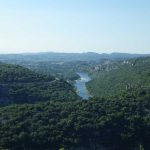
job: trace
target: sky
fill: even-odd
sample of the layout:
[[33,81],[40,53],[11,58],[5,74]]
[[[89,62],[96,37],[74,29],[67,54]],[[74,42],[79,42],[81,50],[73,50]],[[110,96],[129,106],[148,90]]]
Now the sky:
[[9,53],[32,52],[43,52],[47,51],[60,52],[85,52],[89,51],[101,53],[121,52],[132,53],[150,53],[150,0],[0,0],[0,53]]

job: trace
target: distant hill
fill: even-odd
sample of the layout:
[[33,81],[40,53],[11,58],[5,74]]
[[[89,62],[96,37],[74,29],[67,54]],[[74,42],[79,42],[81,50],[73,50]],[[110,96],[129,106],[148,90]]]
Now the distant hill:
[[124,93],[125,91],[129,91],[140,88],[149,88],[150,90],[150,57],[143,57],[145,58],[128,59],[130,60],[122,61],[108,61],[102,64],[100,64],[94,67],[92,71],[93,80],[90,81],[87,85],[87,86],[89,90],[93,95],[97,97],[102,96],[109,96],[120,95],[120,93]]
[[59,101],[74,100],[78,98],[72,86],[65,81],[64,80],[56,79],[52,76],[39,74],[34,72],[29,69],[17,65],[13,65],[0,63],[0,105],[2,105],[14,103],[34,103],[38,101],[45,101],[50,100]]
[[118,53],[104,54],[106,53],[100,54],[91,52],[85,53],[60,53],[46,52],[44,53],[33,53],[15,54],[1,54],[0,57],[0,61],[10,63],[14,62],[12,63],[28,62],[32,61],[36,62],[47,61],[61,61],[65,62],[72,61],[99,61],[103,59],[121,60],[124,59],[134,58],[146,56],[150,56],[150,54],[134,54],[122,53]]

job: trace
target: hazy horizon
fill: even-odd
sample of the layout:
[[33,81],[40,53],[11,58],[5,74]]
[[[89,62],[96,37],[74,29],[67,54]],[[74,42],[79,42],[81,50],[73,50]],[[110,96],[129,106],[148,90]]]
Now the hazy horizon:
[[101,0],[78,0],[74,1],[66,0],[60,1],[62,0],[44,0],[46,1],[34,0],[30,1],[30,0],[23,1],[15,0],[12,1],[8,0],[0,0],[0,21],[1,19],[0,28],[0,54],[9,53],[29,53],[46,52],[57,52],[74,53],[85,52],[108,53],[116,52],[125,53],[129,53],[146,54],[150,53],[150,41],[149,43],[150,35],[150,1],[146,0],[141,1],[139,0],[121,0],[123,1],[116,0],[112,1],[112,0],[105,1]]
[[99,53],[101,52],[92,51],[78,52],[74,51],[76,52],[72,52],[66,51],[67,52],[63,51],[62,52],[56,51],[30,51],[32,52],[25,51],[27,52],[23,51],[25,52],[8,52],[4,53],[6,52],[2,53],[0,51],[0,55],[5,54],[3,55],[7,54],[5,55],[10,54],[33,54],[48,53],[59,53],[57,54],[62,53],[68,54],[71,53],[80,54],[84,53],[82,54],[86,53],[90,53],[105,54],[111,54],[115,53],[130,54],[144,54],[142,55],[146,54],[150,55],[150,53],[135,53],[121,52],[113,51],[115,52],[108,52],[104,53],[106,52]]

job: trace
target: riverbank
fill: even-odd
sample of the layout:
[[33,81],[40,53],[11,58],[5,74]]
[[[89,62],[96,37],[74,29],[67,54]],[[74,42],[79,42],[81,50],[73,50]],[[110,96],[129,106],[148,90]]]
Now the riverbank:
[[87,73],[83,72],[77,72],[77,74],[81,77],[79,79],[75,81],[75,84],[74,84],[77,90],[77,94],[84,99],[88,100],[91,96],[88,90],[87,91],[86,83],[90,81],[91,79]]

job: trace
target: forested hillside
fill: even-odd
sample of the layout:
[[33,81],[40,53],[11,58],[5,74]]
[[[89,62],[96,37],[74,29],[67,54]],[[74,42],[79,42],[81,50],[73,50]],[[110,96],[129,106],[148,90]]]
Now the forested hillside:
[[21,65],[30,69],[34,70],[36,72],[41,72],[43,74],[49,75],[51,74],[55,76],[55,77],[62,78],[66,80],[73,81],[79,78],[79,75],[76,73],[79,72],[86,71],[95,64],[96,64],[95,62],[87,61],[81,61],[65,62],[60,62],[62,61],[58,62],[56,61],[52,62],[50,61],[47,61],[43,62],[22,62]]
[[36,73],[26,68],[19,66],[15,65],[3,64],[1,62],[0,67],[0,105],[3,105],[13,103],[34,103],[38,101],[55,100],[66,100],[67,97],[71,100],[77,99],[78,97],[75,92],[72,86],[65,81],[64,80],[56,79],[52,76],[48,75],[44,75]]
[[[150,57],[145,58],[140,58],[121,61],[107,60],[100,62],[73,62],[58,64],[58,62],[52,62],[32,63],[33,66],[27,65],[28,69],[17,65],[4,64],[0,63],[0,146],[0,150],[84,150],[149,150],[150,144],[149,140],[150,138]],[[87,84],[90,91],[95,97],[88,100],[81,100],[72,85],[71,85],[63,79],[51,75],[51,70],[53,75],[61,72],[63,76],[71,71],[73,74],[79,70],[84,71],[89,73],[93,80]]]
[[42,74],[51,75],[71,81],[78,79],[79,77],[76,73],[76,71],[89,71],[87,70],[93,66],[91,65],[97,65],[95,64],[100,63],[106,60],[114,61],[121,60],[126,60],[132,58],[136,58],[149,56],[149,54],[138,54],[118,53],[114,53],[108,54],[104,53],[100,54],[92,52],[82,53],[60,53],[47,52],[43,53],[33,53],[13,54],[0,54],[0,61],[6,63],[14,64],[18,64],[33,70],[37,72],[41,72]]
[[88,88],[92,95],[97,96],[95,97],[112,96],[119,95],[126,91],[130,91],[139,88],[150,88],[150,57],[145,57],[147,58],[142,58],[132,59],[124,61],[115,62],[109,61],[107,63],[98,65],[99,66],[95,66],[95,70],[94,71],[93,69],[91,74],[93,78],[87,85]]
[[55,78],[54,77],[49,75],[50,76],[48,76],[41,74],[36,73],[26,68],[22,67],[18,65],[13,65],[0,63],[0,83],[22,82],[40,82],[45,81],[49,82],[53,80],[55,80]]
[[138,150],[144,146],[144,150],[149,150],[150,144],[149,140],[150,138],[150,91],[142,90],[138,91],[133,92],[135,93],[126,94],[122,97],[105,99],[92,99],[88,101],[60,102],[53,101],[44,103],[20,105],[16,105],[0,108],[0,145],[1,149],[18,150],[24,149],[29,150],[46,150],[50,149],[55,150],[63,149],[68,150],[80,150],[81,148],[84,150],[100,150],[104,147],[104,150]]

